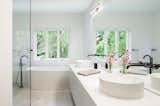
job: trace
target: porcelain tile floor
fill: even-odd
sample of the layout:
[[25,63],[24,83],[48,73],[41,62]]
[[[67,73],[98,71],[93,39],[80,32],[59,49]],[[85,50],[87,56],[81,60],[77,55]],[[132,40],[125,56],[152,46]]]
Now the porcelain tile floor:
[[[32,90],[31,93],[31,106],[74,106],[72,100],[71,96],[69,92],[58,92],[42,91]],[[16,88],[18,89],[14,90],[13,99],[14,106],[29,106],[29,89],[24,88],[22,89]]]
[[31,100],[32,106],[73,106],[72,100],[70,94],[67,92],[56,92],[40,91],[32,91],[32,102]]

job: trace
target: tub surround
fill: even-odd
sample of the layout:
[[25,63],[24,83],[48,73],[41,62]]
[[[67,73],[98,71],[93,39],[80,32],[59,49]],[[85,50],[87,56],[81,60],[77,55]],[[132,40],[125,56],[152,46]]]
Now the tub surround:
[[[78,70],[78,68],[74,65],[70,65],[71,74],[70,79],[70,86],[72,94],[73,97],[75,102],[76,106],[108,106],[106,105],[115,106],[160,106],[160,101],[159,103],[160,96],[157,95],[145,89],[144,90],[144,97],[139,99],[125,99],[115,98],[107,95],[101,92],[99,88],[99,79],[100,75],[105,73],[102,69],[101,72],[102,73],[89,76],[82,76],[77,74]],[[140,76],[145,79],[147,77],[145,76]],[[148,83],[146,85],[146,80],[145,83],[145,88]]]
[[31,84],[32,90],[36,90],[51,91],[60,91],[69,92],[69,68],[67,67],[45,66],[33,66],[29,69],[31,69],[31,74],[32,74],[31,78],[32,82]]

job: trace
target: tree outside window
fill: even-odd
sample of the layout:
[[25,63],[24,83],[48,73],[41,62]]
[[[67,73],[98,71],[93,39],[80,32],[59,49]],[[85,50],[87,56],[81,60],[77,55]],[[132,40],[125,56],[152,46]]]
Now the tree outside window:
[[68,57],[69,41],[68,43],[69,38],[68,40],[69,35],[68,32],[67,32],[63,30],[57,30],[53,31],[41,31],[37,32],[36,37],[36,42],[35,40],[36,45],[36,49],[34,50],[38,51],[36,53],[36,57],[39,58],[47,58],[51,59],[58,58],[66,58]]
[[104,55],[104,54],[108,55],[109,54],[114,54],[119,56],[117,57],[121,57],[124,53],[124,52],[127,48],[127,31],[116,31],[112,30],[114,31],[97,31],[96,34],[96,53],[100,55]]
[[108,31],[107,38],[107,54],[115,54],[115,32],[114,31],[110,31],[109,33]]
[[104,41],[103,37],[104,35],[104,31],[97,31],[96,36],[97,34],[96,39],[96,53],[99,55],[104,55]]
[[119,47],[118,45],[119,56],[120,58],[123,54],[124,55],[126,48],[126,32],[125,31],[121,31],[120,33],[119,31]]
[[37,56],[41,57],[45,57],[45,53],[46,55],[45,50],[45,32],[38,32],[37,35]]

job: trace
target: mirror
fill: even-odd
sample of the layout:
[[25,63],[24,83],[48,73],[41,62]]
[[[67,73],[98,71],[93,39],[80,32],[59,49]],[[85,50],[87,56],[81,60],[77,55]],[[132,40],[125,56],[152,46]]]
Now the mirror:
[[[149,55],[154,58],[153,59],[153,65],[157,64],[157,68],[153,67],[151,72],[156,73],[160,73],[160,67],[159,69],[160,59],[160,45],[159,41],[160,37],[160,1],[156,0],[140,0],[142,1],[137,0],[133,0],[129,1],[125,0],[111,0],[113,1],[104,3],[104,7],[103,11],[96,15],[93,20],[93,25],[94,33],[96,37],[96,54],[102,55],[105,54],[107,55],[111,53],[115,55],[117,59],[121,59],[119,58],[123,55],[123,51],[128,50],[129,50],[130,63],[137,63],[141,62],[146,63],[151,66],[151,58],[148,57],[150,56],[144,56],[147,57],[143,59],[144,55]],[[158,77],[160,74],[156,74],[156,78],[154,74],[153,73],[150,81],[152,86],[147,86],[147,87],[150,91],[154,91],[155,85],[156,85],[156,89],[160,86],[158,85],[154,83],[153,79],[157,81],[159,81]],[[136,70],[141,70],[149,72],[151,68],[147,67],[130,67]]]
[[101,55],[104,54],[114,53],[119,57],[124,54],[121,52],[127,49],[130,51],[131,61],[133,63],[141,61],[149,61],[148,59],[144,60],[143,56],[147,54],[152,56],[156,64],[160,63],[160,57],[159,59],[160,51],[160,44],[158,40],[159,40],[160,30],[159,31],[160,25],[160,1],[156,0],[148,1],[150,0],[144,0],[140,1],[136,0],[132,1],[122,0],[112,0],[112,2],[108,2],[104,3],[104,10],[95,16],[93,20],[94,32],[96,35],[96,53]]

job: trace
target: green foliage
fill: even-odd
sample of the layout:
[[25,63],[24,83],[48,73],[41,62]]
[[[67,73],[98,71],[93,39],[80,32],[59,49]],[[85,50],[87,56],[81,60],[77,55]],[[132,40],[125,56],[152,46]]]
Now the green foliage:
[[[58,53],[57,50],[59,46],[60,59],[61,58],[66,58],[68,55],[68,45],[69,47],[68,40],[68,36],[67,32],[63,31],[50,31],[46,32],[48,33],[48,42],[46,42],[46,40],[47,36],[45,32],[38,32],[37,35],[37,56],[40,57],[45,57],[46,53],[46,49],[48,46],[48,57],[46,58],[56,58],[58,57]],[[59,37],[59,44],[58,41],[58,35]]]
[[38,32],[37,35],[37,56],[44,57],[45,57],[45,33],[43,32]]
[[112,32],[108,32],[108,36],[107,39],[108,37],[107,42],[107,48],[108,54],[114,54],[115,52],[115,32],[111,31]]
[[104,55],[104,42],[103,38],[104,34],[104,31],[99,31],[97,32],[96,43],[96,54],[100,55]]
[[60,41],[60,57],[62,58],[66,58],[68,55],[68,46],[69,48],[68,39],[68,34],[65,32],[61,32]]
[[55,31],[49,31],[48,34],[48,45],[49,49],[48,47],[48,52],[49,58],[56,58],[57,56],[57,32]]
[[119,49],[118,47],[119,51],[119,57],[123,56],[125,52],[126,48],[126,32],[125,31],[121,31],[120,33],[119,31]]
[[[107,39],[106,37],[107,41],[104,41],[104,31],[97,31],[96,36],[96,53],[100,55],[104,55],[104,51],[105,49],[107,50],[107,54],[115,54],[115,48],[116,50],[115,44],[118,43],[118,49],[117,47],[119,56],[120,58],[124,53],[126,49],[126,32],[124,31],[120,31],[118,34],[118,42],[116,42],[115,37],[115,32],[113,31],[108,32]],[[105,48],[105,42],[107,43],[106,47],[108,48]]]

